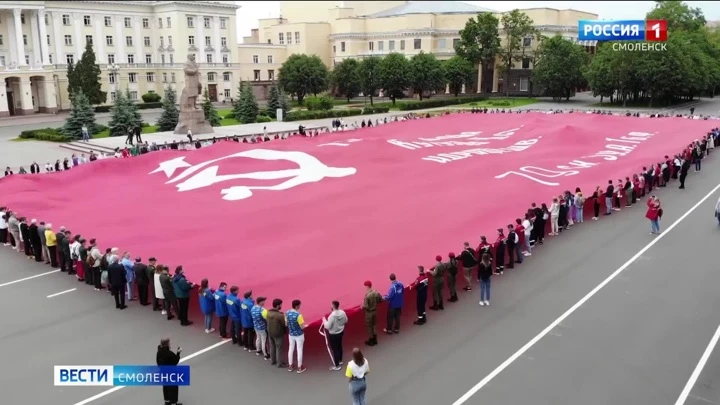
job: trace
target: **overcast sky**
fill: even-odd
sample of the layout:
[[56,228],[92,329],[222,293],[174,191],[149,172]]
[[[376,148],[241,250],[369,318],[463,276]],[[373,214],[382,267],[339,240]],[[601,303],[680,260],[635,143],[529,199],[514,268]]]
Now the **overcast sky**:
[[[545,7],[562,9],[569,8],[595,13],[602,19],[613,19],[617,20],[632,19],[643,19],[648,11],[654,7],[654,1],[466,1],[468,3],[500,11],[507,11],[517,8]],[[279,17],[280,1],[237,1],[241,5],[237,20],[239,37],[248,36],[252,28],[257,28],[257,20],[262,18]],[[707,20],[720,20],[720,1],[686,1],[690,6],[702,9]]]

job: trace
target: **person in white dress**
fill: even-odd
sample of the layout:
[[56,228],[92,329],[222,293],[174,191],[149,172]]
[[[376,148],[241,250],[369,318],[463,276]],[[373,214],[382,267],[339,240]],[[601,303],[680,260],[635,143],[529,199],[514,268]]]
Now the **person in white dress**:
[[[162,270],[162,266],[158,265],[156,268],[153,278],[153,281],[155,298],[158,302],[158,308],[165,308],[160,301],[162,301],[165,299],[161,284],[160,283],[160,277]],[[162,310],[162,315],[168,315],[165,309]]]

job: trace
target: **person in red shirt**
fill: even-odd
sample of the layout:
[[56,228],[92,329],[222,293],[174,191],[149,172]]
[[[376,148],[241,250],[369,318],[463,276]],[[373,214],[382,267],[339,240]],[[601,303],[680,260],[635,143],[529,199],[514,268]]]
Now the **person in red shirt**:
[[417,320],[413,322],[416,325],[423,325],[427,322],[426,313],[427,291],[428,291],[429,279],[423,266],[418,266],[418,271],[419,273],[416,279],[409,287],[410,290],[417,290],[416,297]]
[[522,262],[522,258],[527,252],[528,254],[527,245],[525,231],[525,227],[523,226],[523,222],[521,218],[516,218],[515,232],[517,233],[518,238],[518,242],[516,246],[516,251],[517,261],[521,263]]
[[493,255],[493,246],[488,243],[487,240],[486,236],[481,236],[481,241],[476,251],[477,256],[475,261],[479,261],[482,257],[483,253],[487,253],[488,254],[491,261],[492,262],[494,256]]
[[122,157],[124,158],[128,158],[130,157],[130,153],[128,149],[126,148],[124,148],[121,153]]
[[497,231],[498,235],[493,247],[495,252],[495,262],[496,274],[502,275],[504,272],[505,256],[506,238],[503,229],[499,228]]
[[660,219],[662,215],[662,211],[660,201],[656,196],[651,196],[647,203],[648,209],[646,213],[646,218],[650,219],[651,227],[651,234],[660,234]]

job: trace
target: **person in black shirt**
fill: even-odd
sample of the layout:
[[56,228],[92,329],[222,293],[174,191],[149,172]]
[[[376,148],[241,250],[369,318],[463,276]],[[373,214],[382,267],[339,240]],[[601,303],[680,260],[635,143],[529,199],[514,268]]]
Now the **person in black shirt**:
[[684,160],[681,166],[679,180],[680,181],[680,185],[679,189],[685,189],[685,181],[690,167],[690,163],[688,160]]
[[515,263],[522,264],[522,258],[516,261],[516,255],[515,251],[517,247],[517,242],[520,240],[514,228],[514,225],[510,224],[506,227],[508,228],[507,242],[506,242],[509,260],[507,268],[509,269],[513,269]]
[[110,288],[116,304],[116,309],[126,309],[125,300],[125,287],[127,283],[125,271],[124,267],[120,264],[117,256],[114,255],[109,258],[108,275]]
[[139,297],[140,305],[144,306],[148,306],[149,304],[148,296],[150,280],[148,272],[148,266],[142,263],[141,257],[137,257],[133,266],[133,270],[135,274],[135,278]]
[[[179,346],[176,352],[173,352],[170,348],[170,338],[165,338],[161,340],[156,357],[156,362],[158,366],[177,366],[181,360],[180,357],[182,350]],[[179,394],[179,386],[163,386],[163,394],[165,405],[183,405],[178,402]]]
[[611,215],[613,207],[614,188],[612,180],[608,180],[608,185],[605,192],[605,201],[606,211],[605,215]]
[[[470,246],[469,242],[465,242],[463,251],[460,255],[460,260],[462,264],[464,273],[464,277],[466,281],[466,285],[462,290],[468,291],[472,291],[471,284],[471,278],[472,270],[477,264],[476,258],[476,253]],[[452,296],[451,299],[452,302]]]

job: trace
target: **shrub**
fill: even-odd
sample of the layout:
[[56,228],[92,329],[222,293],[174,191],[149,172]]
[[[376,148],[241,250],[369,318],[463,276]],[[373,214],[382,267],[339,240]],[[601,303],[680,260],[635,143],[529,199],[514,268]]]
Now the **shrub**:
[[59,129],[51,128],[43,128],[45,129],[28,130],[22,131],[19,137],[23,139],[33,139],[52,142],[66,142],[70,141],[70,138],[66,136],[61,134]]
[[257,124],[258,123],[262,123],[273,122],[273,120],[271,117],[264,115],[258,115],[256,119]]
[[304,104],[308,111],[323,111],[332,110],[334,106],[333,99],[325,95],[314,97],[316,96],[305,97]]
[[136,104],[137,108],[140,109],[149,109],[162,108],[163,104],[160,102],[147,102],[140,104]]
[[336,110],[314,111],[292,111],[288,113],[284,120],[285,121],[294,121],[309,120],[329,118],[335,118],[362,115],[362,110],[358,109],[338,109]]
[[143,102],[148,103],[156,103],[160,102],[162,97],[158,94],[156,93],[146,93],[141,96]]
[[95,108],[95,112],[98,113],[106,113],[111,111],[109,110],[113,107],[110,105],[103,105],[99,106],[96,106]]
[[109,129],[109,127],[100,124],[96,124],[96,132],[93,133],[96,134],[105,131]]
[[224,119],[235,119],[235,113],[233,112],[231,112],[227,114],[224,117]]
[[508,100],[491,100],[486,103],[492,106],[501,107],[511,106],[513,104]]
[[386,113],[389,112],[390,108],[388,107],[367,107],[363,108],[362,113],[363,115],[372,114]]
[[439,107],[462,104],[470,102],[480,102],[488,99],[485,97],[467,97],[465,98],[458,98],[436,99],[427,100],[412,102],[406,102],[398,104],[399,110],[407,111]]

